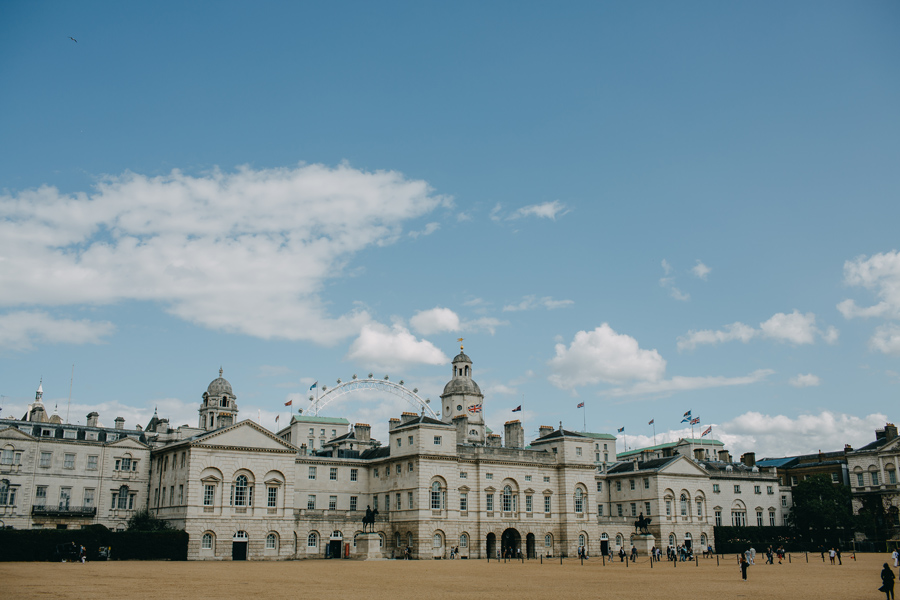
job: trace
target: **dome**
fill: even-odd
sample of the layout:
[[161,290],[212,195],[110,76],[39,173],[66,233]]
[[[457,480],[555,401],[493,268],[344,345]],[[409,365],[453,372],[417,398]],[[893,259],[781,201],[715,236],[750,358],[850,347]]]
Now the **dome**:
[[463,378],[461,377],[452,379],[447,383],[441,396],[442,397],[449,395],[476,395],[482,397],[484,397],[477,383],[469,378]]
[[209,385],[207,391],[208,396],[212,397],[225,395],[234,396],[231,385],[227,380],[222,377],[223,371],[220,367],[219,373],[219,377],[212,381]]
[[453,359],[452,363],[465,362],[470,363],[471,365],[472,362],[470,358],[463,352],[462,351]]

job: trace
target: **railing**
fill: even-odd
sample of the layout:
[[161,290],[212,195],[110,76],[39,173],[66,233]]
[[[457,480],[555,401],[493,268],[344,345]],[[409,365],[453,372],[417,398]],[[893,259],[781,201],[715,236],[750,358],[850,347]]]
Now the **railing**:
[[96,515],[96,506],[46,506],[34,505],[32,508],[32,516],[48,516],[71,517],[92,517]]

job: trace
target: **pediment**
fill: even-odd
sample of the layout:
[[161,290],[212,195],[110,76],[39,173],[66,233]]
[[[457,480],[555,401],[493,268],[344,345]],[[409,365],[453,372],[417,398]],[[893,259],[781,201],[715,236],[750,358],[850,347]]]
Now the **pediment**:
[[264,483],[268,486],[279,486],[285,484],[283,483],[285,482],[280,479],[274,478],[270,478],[264,481]]
[[470,491],[470,488],[466,485],[464,485],[458,488],[458,490],[462,492],[466,492]]
[[530,488],[525,489],[524,492],[526,494],[533,495],[535,492],[535,490],[529,487]]
[[484,488],[484,491],[489,492],[495,492],[496,490],[497,489],[492,486],[487,486],[489,487]]
[[659,469],[660,473],[670,474],[701,476],[708,477],[709,473],[686,456],[680,455],[677,459],[669,462]]
[[212,447],[222,447],[290,451],[296,452],[297,448],[281,439],[262,427],[250,420],[245,420],[233,425],[213,432],[194,441],[191,446]]
[[148,445],[129,437],[125,437],[118,440],[107,443],[107,446],[114,447],[118,449],[123,449],[127,448],[136,449],[145,449],[150,447]]
[[10,426],[3,426],[6,424],[2,424],[0,430],[0,439],[15,439],[25,441],[29,441],[38,439],[31,435],[21,431],[14,427]]
[[222,481],[222,479],[218,477],[210,475],[203,477],[199,480],[205,484],[213,484],[218,483]]

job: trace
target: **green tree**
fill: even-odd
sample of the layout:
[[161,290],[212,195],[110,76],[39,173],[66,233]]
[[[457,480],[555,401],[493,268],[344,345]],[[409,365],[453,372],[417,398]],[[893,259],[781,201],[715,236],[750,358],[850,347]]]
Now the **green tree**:
[[147,509],[142,509],[137,512],[127,520],[127,531],[140,531],[144,532],[153,531],[165,531],[173,528],[167,521],[152,516]]
[[851,492],[849,486],[833,484],[830,477],[826,475],[815,475],[802,481],[792,489],[793,505],[787,521],[797,537],[814,548],[822,548],[836,546],[840,540],[849,538],[852,534],[854,522],[851,503]]

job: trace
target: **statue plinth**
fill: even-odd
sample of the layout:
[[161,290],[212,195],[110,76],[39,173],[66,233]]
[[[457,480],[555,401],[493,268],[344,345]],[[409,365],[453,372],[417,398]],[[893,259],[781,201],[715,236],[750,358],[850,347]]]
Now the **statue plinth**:
[[360,560],[385,560],[381,546],[381,539],[378,533],[361,533],[356,536],[356,547],[353,554],[353,557]]
[[655,537],[651,534],[645,534],[641,533],[639,534],[635,534],[632,539],[632,543],[638,552],[639,556],[646,557],[650,555],[650,551],[655,545]]

